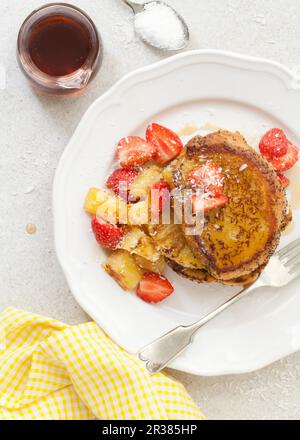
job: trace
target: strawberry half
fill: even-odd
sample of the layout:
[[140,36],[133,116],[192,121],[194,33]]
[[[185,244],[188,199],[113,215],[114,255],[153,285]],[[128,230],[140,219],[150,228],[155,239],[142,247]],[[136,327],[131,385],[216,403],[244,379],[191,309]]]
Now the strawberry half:
[[277,173],[278,179],[279,177],[280,182],[284,188],[286,188],[290,185],[290,181],[286,176],[281,173]]
[[162,212],[164,208],[170,201],[170,188],[169,184],[165,181],[161,180],[151,186],[151,208],[153,212],[158,213],[162,213]]
[[259,146],[260,151],[262,155],[269,159],[281,157],[286,154],[288,150],[288,146],[289,142],[283,130],[277,128],[273,128],[266,133],[261,140]]
[[129,136],[122,139],[118,142],[117,149],[117,153],[120,164],[123,168],[128,168],[144,164],[152,159],[155,153],[155,148],[152,144],[141,138],[137,136]]
[[113,190],[115,194],[119,195],[121,191],[122,196],[127,199],[128,195],[128,188],[130,184],[138,176],[139,172],[136,168],[120,168],[116,169],[108,179],[106,184],[107,188]]
[[106,222],[102,219],[98,219],[96,216],[92,218],[91,226],[96,240],[102,247],[109,249],[116,249],[125,235],[121,229],[116,226]]
[[178,135],[172,131],[167,128],[160,125],[156,123],[151,123],[147,128],[146,133],[146,137],[147,141],[153,144],[156,148],[156,152],[154,158],[157,162],[161,164],[165,164],[173,159],[179,155],[183,149],[183,145]]
[[207,162],[207,163],[199,167],[194,170],[189,174],[188,179],[190,183],[193,188],[202,188],[204,193],[208,193],[213,196],[217,196],[222,194],[224,183],[224,177],[222,173],[222,169],[215,164],[211,162]]
[[285,155],[277,158],[274,158],[270,161],[276,171],[281,172],[282,172],[286,171],[290,169],[295,165],[298,160],[299,156],[299,151],[297,147],[291,143],[289,141],[287,152]]
[[214,197],[207,197],[209,198],[203,197],[199,198],[198,194],[193,194],[192,197],[192,210],[193,214],[196,214],[202,208],[205,214],[213,209],[219,208],[224,206],[228,203],[228,199],[229,200],[227,196],[222,194]]
[[155,273],[149,272],[151,273],[145,273],[142,278],[138,286],[137,291],[137,296],[141,298],[144,301],[150,303],[158,303],[164,300],[174,292],[174,289],[172,285],[164,276]]

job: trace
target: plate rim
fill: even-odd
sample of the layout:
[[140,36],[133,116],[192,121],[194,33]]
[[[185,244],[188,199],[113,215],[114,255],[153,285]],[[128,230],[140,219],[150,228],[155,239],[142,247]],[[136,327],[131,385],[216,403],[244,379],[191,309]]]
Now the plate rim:
[[[60,220],[63,214],[59,211],[58,204],[60,193],[60,179],[63,174],[62,170],[71,152],[73,152],[73,144],[75,139],[81,136],[84,130],[85,124],[91,117],[97,107],[116,93],[121,92],[123,87],[130,87],[132,80],[150,72],[154,72],[166,66],[174,66],[175,69],[179,62],[179,66],[190,58],[193,62],[206,63],[208,58],[215,63],[221,65],[228,65],[255,71],[271,73],[277,78],[281,78],[287,89],[291,89],[290,85],[295,76],[291,69],[278,62],[259,57],[250,56],[230,51],[216,50],[192,50],[171,56],[167,58],[143,67],[137,69],[123,76],[105,92],[93,101],[81,118],[75,130],[63,152],[59,160],[54,177],[52,191],[53,224],[54,228],[54,246],[58,260],[66,279],[71,292],[77,302],[82,308],[110,337],[116,343],[114,332],[104,321],[94,316],[93,309],[89,302],[84,300],[84,296],[79,294],[79,289],[72,278],[72,274],[68,267],[64,250],[60,236]],[[299,350],[300,346],[289,349],[281,355],[272,356],[272,360],[266,361],[256,361],[255,364],[243,369],[238,368],[224,369],[218,373],[207,371],[200,371],[183,358],[177,358],[169,368],[198,376],[208,376],[235,375],[253,372],[261,369]],[[130,352],[130,348],[123,343],[123,349]]]

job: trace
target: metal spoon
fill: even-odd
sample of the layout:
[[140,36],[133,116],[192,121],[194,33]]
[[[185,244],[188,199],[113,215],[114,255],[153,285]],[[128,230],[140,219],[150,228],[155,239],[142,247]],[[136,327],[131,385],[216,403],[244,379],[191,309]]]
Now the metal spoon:
[[[173,51],[182,49],[186,47],[189,41],[189,30],[185,21],[172,7],[161,1],[146,1],[144,4],[142,1],[126,0],[122,1],[131,8],[135,15],[134,22],[136,34],[147,44],[158,49]],[[153,13],[159,13],[159,8],[163,9],[162,11],[166,19],[173,28],[168,30],[165,26],[160,26],[156,20],[151,20],[151,15],[154,17]],[[145,20],[149,20],[145,29]]]

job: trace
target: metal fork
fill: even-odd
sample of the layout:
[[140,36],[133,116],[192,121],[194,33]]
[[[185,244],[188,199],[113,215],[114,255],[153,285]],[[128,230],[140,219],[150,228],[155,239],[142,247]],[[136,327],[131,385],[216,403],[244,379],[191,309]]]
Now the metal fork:
[[229,300],[204,317],[194,324],[186,326],[180,326],[172,330],[143,348],[138,353],[139,359],[145,362],[147,370],[152,374],[159,372],[182,353],[188,346],[192,344],[195,333],[202,327],[222,312],[254,290],[263,287],[282,287],[288,284],[300,275],[300,238],[299,238],[275,254],[270,260],[268,265],[257,280],[251,286],[247,287]]

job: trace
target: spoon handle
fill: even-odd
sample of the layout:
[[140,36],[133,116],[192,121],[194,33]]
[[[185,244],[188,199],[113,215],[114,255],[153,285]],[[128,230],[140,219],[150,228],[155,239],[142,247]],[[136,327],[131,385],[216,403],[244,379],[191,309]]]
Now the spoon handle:
[[137,4],[135,3],[130,0],[122,0],[125,4],[131,8],[134,14],[136,14],[140,12],[144,9],[144,5],[143,3]]

